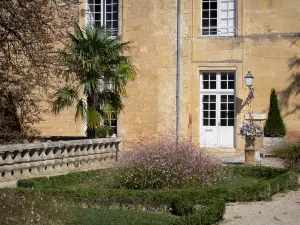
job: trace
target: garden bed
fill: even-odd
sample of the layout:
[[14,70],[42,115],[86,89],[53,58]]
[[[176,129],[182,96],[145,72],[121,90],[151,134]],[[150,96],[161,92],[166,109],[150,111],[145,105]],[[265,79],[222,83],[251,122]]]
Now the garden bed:
[[112,176],[113,170],[101,170],[77,173],[47,178],[39,178],[18,181],[18,189],[2,189],[0,210],[1,215],[0,224],[82,224],[86,225],[93,224],[189,224],[212,224],[222,219],[225,209],[226,202],[245,201],[253,201],[270,199],[272,194],[282,191],[296,188],[298,176],[295,172],[285,169],[279,169],[266,167],[232,166],[229,170],[235,175],[232,179],[207,188],[196,187],[161,190],[129,190],[116,188]]

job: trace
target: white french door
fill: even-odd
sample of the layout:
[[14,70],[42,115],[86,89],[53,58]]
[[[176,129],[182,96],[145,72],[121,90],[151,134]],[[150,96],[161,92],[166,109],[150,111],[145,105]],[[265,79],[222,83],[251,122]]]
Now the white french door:
[[235,83],[235,72],[231,71],[221,71],[217,72],[215,71],[213,72],[202,72],[200,82],[200,130],[200,145],[203,147],[234,147],[235,145]]

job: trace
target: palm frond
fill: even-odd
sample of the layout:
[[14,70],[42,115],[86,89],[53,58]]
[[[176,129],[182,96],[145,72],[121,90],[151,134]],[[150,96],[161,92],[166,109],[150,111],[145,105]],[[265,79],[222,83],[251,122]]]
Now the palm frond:
[[88,108],[87,113],[87,127],[90,129],[94,130],[102,124],[101,114],[96,110],[91,108]]
[[64,109],[73,106],[74,102],[78,99],[78,94],[77,90],[72,88],[73,87],[65,87],[56,91],[53,97],[54,99],[53,103],[52,104],[52,113],[53,111],[56,115]]
[[76,105],[76,109],[75,120],[76,121],[80,118],[85,122],[86,122],[87,116],[87,103],[85,98],[83,98],[79,100],[78,101]]

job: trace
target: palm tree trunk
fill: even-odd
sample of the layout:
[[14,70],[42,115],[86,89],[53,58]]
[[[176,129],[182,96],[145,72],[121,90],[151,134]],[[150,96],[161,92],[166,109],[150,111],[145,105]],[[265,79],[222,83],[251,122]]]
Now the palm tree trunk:
[[[88,96],[88,107],[92,107],[94,111],[96,108],[95,92],[93,90],[91,96]],[[94,128],[88,128],[87,131],[87,137],[91,139],[97,138],[96,137],[96,129]]]

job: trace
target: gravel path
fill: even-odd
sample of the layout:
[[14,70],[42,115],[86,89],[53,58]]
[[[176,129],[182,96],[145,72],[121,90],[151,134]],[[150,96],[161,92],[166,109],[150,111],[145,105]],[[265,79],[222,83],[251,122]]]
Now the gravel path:
[[[272,197],[272,201],[265,201],[245,203],[231,203],[227,204],[224,219],[219,225],[300,225],[300,190],[296,191],[291,191],[287,193],[281,193],[277,194]],[[238,163],[236,164],[244,163],[244,153],[216,153],[212,155],[214,155],[218,158],[225,163],[233,164]],[[281,160],[277,158],[267,157],[265,158],[261,157],[259,165],[275,167],[283,167],[283,164]]]
[[272,201],[265,202],[267,201],[244,203],[229,203],[226,208],[223,222],[220,223],[220,225],[300,225],[300,190],[297,191],[291,191],[287,193],[280,193],[273,196]]

